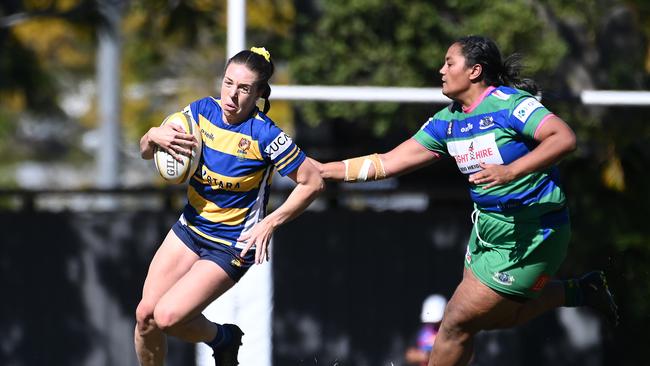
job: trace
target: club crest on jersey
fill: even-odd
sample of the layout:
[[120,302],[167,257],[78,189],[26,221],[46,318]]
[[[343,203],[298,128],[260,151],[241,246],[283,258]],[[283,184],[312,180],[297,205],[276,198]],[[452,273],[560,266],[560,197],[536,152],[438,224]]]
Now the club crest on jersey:
[[479,120],[479,129],[483,130],[491,127],[494,125],[494,120],[492,116],[487,116]]
[[513,285],[511,284],[515,282],[515,278],[511,275],[506,272],[495,272],[493,276],[493,280],[503,285],[508,286]]
[[239,159],[244,159],[246,156],[251,145],[251,141],[245,138],[241,138],[241,139],[238,144],[238,148],[237,153]]

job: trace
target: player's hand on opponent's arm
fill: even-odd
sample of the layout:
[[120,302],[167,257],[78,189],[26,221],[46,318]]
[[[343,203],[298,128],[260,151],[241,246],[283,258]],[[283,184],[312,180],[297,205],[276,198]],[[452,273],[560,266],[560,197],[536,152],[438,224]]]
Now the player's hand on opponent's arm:
[[180,154],[191,157],[191,151],[198,143],[193,135],[185,133],[182,127],[172,123],[168,123],[158,127],[153,127],[141,138],[140,143],[141,156],[145,159],[152,159],[155,146],[157,146],[171,155],[178,161],[182,161]]
[[316,168],[323,179],[329,180],[342,181],[345,177],[345,164],[341,161],[332,162],[326,163],[322,163],[308,156],[308,159]]
[[516,178],[516,175],[508,165],[490,164],[481,162],[480,166],[482,170],[469,176],[469,182],[473,184],[486,184],[481,188],[487,189],[497,185],[507,184]]

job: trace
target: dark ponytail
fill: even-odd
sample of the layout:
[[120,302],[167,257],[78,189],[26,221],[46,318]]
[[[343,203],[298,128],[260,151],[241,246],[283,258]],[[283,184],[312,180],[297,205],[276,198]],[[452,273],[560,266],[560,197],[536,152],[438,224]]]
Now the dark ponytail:
[[470,67],[477,64],[481,64],[483,72],[481,76],[486,85],[493,86],[498,86],[503,85],[512,87],[523,90],[535,96],[539,89],[534,80],[520,77],[520,72],[522,68],[521,59],[521,55],[516,53],[509,56],[502,60],[501,53],[495,42],[486,37],[472,35],[460,38],[456,41],[461,47],[463,55],[466,60],[466,66]]
[[272,76],[274,72],[274,66],[269,53],[263,48],[258,48],[254,47],[249,50],[244,50],[231,57],[226,64],[225,69],[232,63],[244,65],[250,70],[256,73],[259,79],[256,82],[257,86],[263,90],[260,98],[264,99],[263,113],[267,113],[271,107],[269,99],[271,92],[271,88],[269,84],[269,80]]

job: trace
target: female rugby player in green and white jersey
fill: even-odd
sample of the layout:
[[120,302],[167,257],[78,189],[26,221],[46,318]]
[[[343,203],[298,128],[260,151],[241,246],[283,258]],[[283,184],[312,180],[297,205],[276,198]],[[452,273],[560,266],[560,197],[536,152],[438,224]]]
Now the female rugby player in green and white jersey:
[[474,225],[467,248],[463,279],[448,303],[430,358],[429,365],[467,365],[473,352],[473,336],[480,330],[506,328],[521,324],[549,309],[561,306],[589,305],[603,311],[611,322],[617,323],[617,311],[602,272],[596,271],[574,280],[560,281],[551,279],[564,259],[570,238],[570,225],[565,196],[554,164],[575,148],[576,140],[573,132],[564,121],[548,110],[534,97],[538,89],[532,80],[519,78],[518,56],[512,56],[502,60],[499,49],[492,40],[478,36],[467,36],[450,45],[441,70],[443,93],[452,99],[452,103],[429,119],[414,136],[385,154],[376,154],[325,164],[315,162],[323,178],[350,182],[380,179],[399,175],[425,166],[443,157],[453,158],[462,174],[466,175],[475,209],[472,215]]
[[[219,99],[208,97],[193,102],[183,110],[200,126],[202,138],[202,153],[198,169],[190,179],[187,192],[188,202],[179,220],[174,224],[153,258],[144,285],[142,298],[136,310],[135,349],[141,365],[162,365],[166,354],[165,337],[171,335],[189,342],[204,342],[213,348],[217,366],[237,365],[237,354],[243,333],[235,324],[214,324],[201,314],[202,310],[234,285],[253,263],[261,263],[268,255],[268,244],[275,228],[300,214],[323,188],[323,182],[317,170],[293,141],[268,118],[270,87],[268,82],[274,70],[269,53],[263,47],[239,52],[227,62]],[[192,136],[171,123],[161,127],[151,128],[141,139],[141,154],[146,160],[153,157],[154,147],[158,146],[177,158],[179,154],[189,155],[192,147],[197,143]],[[283,176],[288,176],[297,183],[287,200],[272,213],[264,217],[274,168]],[[264,110],[260,111],[256,106],[258,98],[264,98]]]

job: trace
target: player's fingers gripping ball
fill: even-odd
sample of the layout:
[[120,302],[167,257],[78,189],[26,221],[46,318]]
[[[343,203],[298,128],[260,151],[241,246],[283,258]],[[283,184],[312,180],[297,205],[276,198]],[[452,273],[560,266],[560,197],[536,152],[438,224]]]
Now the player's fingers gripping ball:
[[191,157],[179,153],[180,161],[163,149],[156,146],[154,150],[154,162],[157,170],[162,177],[170,183],[175,184],[184,183],[193,175],[197,168],[201,157],[202,145],[201,135],[199,126],[188,114],[181,112],[176,112],[166,117],[162,123],[161,126],[171,123],[181,127],[185,133],[193,135],[198,143],[191,148]]

